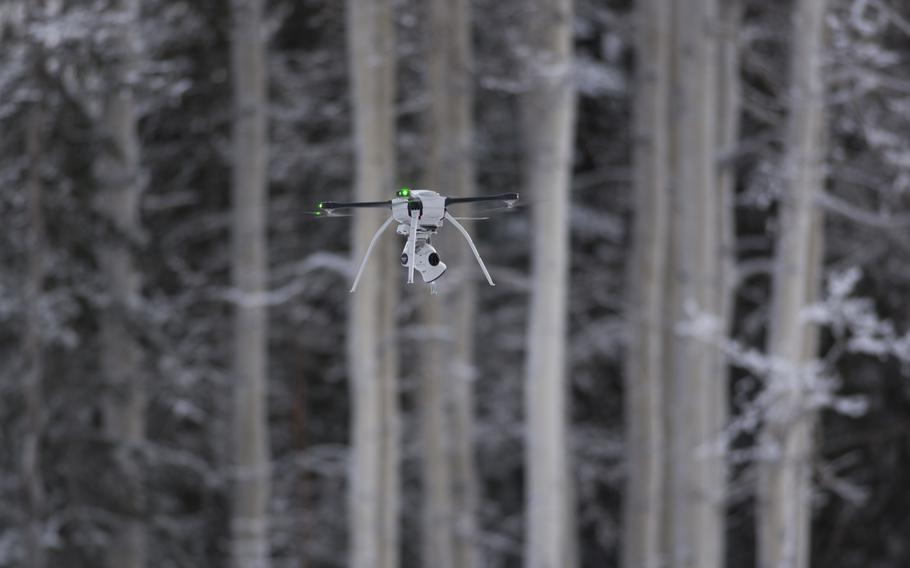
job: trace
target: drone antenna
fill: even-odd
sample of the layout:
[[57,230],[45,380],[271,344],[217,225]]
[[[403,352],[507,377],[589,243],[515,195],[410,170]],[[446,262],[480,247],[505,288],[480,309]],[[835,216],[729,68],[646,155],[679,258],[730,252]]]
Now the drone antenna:
[[461,233],[467,241],[478,263],[490,286],[495,286],[493,281],[483,262],[481,257],[470,236],[461,224],[450,214],[446,210],[445,214],[445,218],[451,222]]
[[355,292],[357,286],[369,257],[369,256],[382,232],[389,226],[394,219],[394,216],[390,216],[375,233],[367,249],[356,276],[352,287],[350,291],[351,293]]
[[408,212],[411,219],[408,241],[407,240],[408,250],[408,284],[413,284],[414,280],[415,261],[416,251],[416,237],[418,226],[418,222],[419,211],[413,210]]

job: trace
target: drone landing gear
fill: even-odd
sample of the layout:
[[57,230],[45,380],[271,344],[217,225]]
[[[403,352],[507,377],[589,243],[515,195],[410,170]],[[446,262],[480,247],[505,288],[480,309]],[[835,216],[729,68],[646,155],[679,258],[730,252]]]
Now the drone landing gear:
[[481,257],[468,232],[464,228],[453,216],[446,212],[444,217],[454,225],[464,237],[468,243],[484,275],[490,286],[495,286],[493,281],[483,262]]
[[[435,282],[446,270],[446,265],[441,261],[437,252],[429,242],[430,233],[425,229],[421,230],[419,226],[419,212],[415,210],[409,214],[410,222],[407,226],[408,238],[401,258],[402,262],[408,269],[408,283],[414,283],[414,269],[420,272],[424,282],[430,284],[432,294],[438,294]],[[443,217],[454,225],[466,240],[490,286],[495,285],[478,251],[466,229],[449,213],[445,212]],[[363,257],[350,292],[355,292],[370,255],[382,233],[395,219],[394,214],[386,220],[374,235]],[[403,222],[399,229],[406,227]]]
[[419,210],[409,210],[410,222],[409,234],[406,246],[408,250],[408,284],[413,284],[414,280],[414,275],[416,256],[416,245],[419,220]]
[[375,233],[368,247],[361,263],[350,292],[353,293],[356,289],[368,259],[380,235],[394,220],[394,216],[389,217]]

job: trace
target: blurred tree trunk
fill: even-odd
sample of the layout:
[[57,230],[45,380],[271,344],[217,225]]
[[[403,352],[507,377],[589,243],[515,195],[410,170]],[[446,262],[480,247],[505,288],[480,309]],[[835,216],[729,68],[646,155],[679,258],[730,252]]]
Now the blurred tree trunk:
[[[724,487],[727,469],[718,443],[727,418],[728,394],[728,367],[720,345],[728,334],[731,321],[735,262],[733,202],[735,171],[733,160],[718,160],[735,149],[739,127],[739,68],[736,35],[741,9],[737,0],[686,0],[681,3],[651,0],[640,4],[639,21],[638,94],[636,112],[636,220],[633,257],[629,280],[631,342],[627,359],[626,414],[629,466],[625,507],[624,564],[627,568],[658,565],[718,567],[724,560]],[[681,333],[678,325],[705,315],[713,323],[709,328]]]
[[527,346],[526,413],[527,459],[525,565],[531,568],[569,568],[577,564],[575,513],[569,450],[566,358],[565,354],[569,251],[569,187],[572,170],[572,151],[574,139],[575,99],[572,70],[572,27],[573,9],[571,0],[535,0],[528,4],[528,18],[525,36],[529,46],[528,69],[529,87],[523,99],[523,119],[526,145],[525,180],[530,196],[547,204],[534,208],[531,228],[533,269],[530,319]]
[[715,568],[722,564],[724,556],[724,459],[716,448],[726,417],[726,373],[718,370],[716,351],[721,335],[720,311],[724,302],[721,287],[722,223],[721,200],[718,195],[717,144],[718,127],[717,56],[716,28],[719,14],[717,0],[684,0],[677,3],[674,21],[675,87],[673,124],[674,152],[674,184],[672,207],[675,216],[671,248],[674,266],[670,273],[674,279],[673,328],[693,319],[713,321],[710,328],[676,333],[672,350],[672,387],[669,391],[671,476],[669,481],[670,501],[669,553],[674,567]]
[[[468,568],[480,565],[478,541],[477,512],[480,491],[477,476],[474,439],[474,387],[475,373],[474,350],[474,326],[476,306],[476,286],[462,280],[454,302],[450,320],[453,324],[455,345],[451,359],[452,376],[447,386],[450,390],[452,420],[451,427],[451,454],[454,498],[455,566]],[[460,266],[465,267],[470,265],[469,251],[466,247],[461,254],[455,255]],[[475,194],[474,190],[463,194]],[[473,186],[473,178],[468,185]]]
[[[352,418],[353,445],[351,463],[349,522],[351,565],[357,568],[391,568],[398,565],[399,545],[400,444],[399,440],[398,357],[396,330],[396,308],[398,304],[400,268],[397,262],[388,262],[400,256],[393,239],[383,238],[365,269],[358,290],[351,298],[348,340],[348,355],[351,366]],[[379,200],[391,198],[395,185],[395,35],[391,0],[347,0],[348,44],[354,116],[354,140],[356,165],[355,200]],[[364,210],[354,218],[353,241],[354,258],[361,258],[374,232],[389,212],[382,210]]]
[[267,285],[266,225],[268,169],[267,147],[266,40],[262,0],[233,0],[233,32],[231,56],[234,96],[234,147],[232,191],[232,275],[237,297],[234,315],[234,332],[233,361],[235,380],[232,420],[233,460],[231,524],[231,555],[233,565],[239,568],[263,568],[269,565],[269,526],[268,507],[270,484],[270,461],[267,406],[267,311],[262,301]]
[[624,509],[623,565],[627,568],[655,568],[663,564],[665,555],[662,533],[667,513],[665,509],[665,463],[666,455],[664,394],[669,385],[665,379],[664,358],[665,329],[671,322],[665,318],[665,282],[669,277],[666,264],[668,259],[670,114],[672,63],[672,0],[643,0],[638,4],[637,91],[635,110],[635,222],[632,257],[628,280],[631,338],[626,362],[625,385],[625,414],[627,457],[628,462]]
[[793,30],[789,118],[786,132],[784,165],[785,189],[780,201],[780,215],[773,280],[772,316],[768,350],[774,364],[767,388],[771,389],[770,404],[761,438],[761,448],[767,456],[759,465],[759,564],[761,568],[803,568],[809,565],[809,533],[811,518],[811,468],[813,411],[807,409],[805,372],[815,356],[816,346],[815,332],[803,319],[804,310],[817,294],[822,264],[822,221],[815,202],[816,195],[823,190],[824,179],[825,131],[824,88],[822,74],[826,0],[798,0]]
[[[27,255],[24,287],[25,313],[23,344],[25,363],[22,384],[25,426],[22,442],[21,481],[23,485],[25,517],[25,567],[30,568],[44,568],[46,561],[46,554],[42,540],[45,510],[45,496],[43,474],[41,467],[41,443],[44,428],[43,363],[43,346],[41,297],[45,278],[45,263],[46,239],[43,209],[43,190],[41,176],[43,148],[42,126],[43,106],[40,97],[28,105],[26,117],[25,143],[28,163],[26,183],[27,219]],[[30,50],[32,78],[38,93],[42,75],[43,55],[38,45],[33,44]],[[40,1],[32,0],[27,7],[28,13],[27,24],[36,23]]]
[[443,308],[437,304],[436,296],[422,299],[421,313],[425,329],[421,359],[419,394],[420,433],[422,450],[422,481],[423,501],[421,530],[422,544],[422,561],[424,565],[445,568],[454,568],[454,501],[451,464],[449,460],[450,449],[453,444],[448,412],[450,403],[447,383],[453,378],[448,374],[447,353],[444,334],[449,330],[444,325]]
[[[474,279],[455,278],[452,302],[442,302],[439,297],[424,295],[421,312],[427,331],[426,347],[422,350],[420,402],[424,456],[423,563],[438,567],[469,567],[477,565],[475,516],[477,492],[473,445],[473,329],[476,295]],[[427,186],[447,195],[470,195],[475,193],[473,146],[470,4],[468,0],[433,0],[430,5],[430,21],[428,29],[428,88],[430,95],[428,130],[430,149]],[[447,245],[456,260],[450,263],[449,272],[460,275],[468,273],[466,267],[474,268],[474,261],[468,248],[454,239],[436,238]],[[471,221],[463,221],[466,228],[471,231]]]
[[[742,83],[740,77],[740,63],[739,32],[743,9],[743,0],[720,0],[719,14],[717,83],[718,93],[717,105],[718,113],[717,146],[719,150],[717,187],[720,240],[720,302],[719,315],[721,338],[728,336],[731,330],[733,314],[734,290],[736,277],[735,202],[737,163],[735,156],[738,149],[742,103]],[[721,350],[715,350],[719,376],[728,377],[728,366]],[[717,390],[724,395],[717,401],[727,412],[729,404],[726,388]]]
[[141,347],[133,331],[132,319],[137,311],[141,292],[140,276],[134,262],[132,251],[140,231],[139,184],[140,150],[133,92],[136,70],[136,53],[138,6],[134,0],[120,0],[114,7],[125,15],[123,25],[118,28],[117,52],[112,75],[114,83],[106,100],[101,124],[103,149],[96,162],[96,175],[101,189],[100,206],[116,236],[101,247],[101,266],[109,289],[110,301],[101,318],[101,367],[108,389],[104,406],[105,431],[117,447],[117,462],[124,492],[127,518],[114,530],[107,554],[107,565],[118,568],[140,568],[146,565],[145,500],[140,453],[145,436],[145,418],[146,398],[143,376]]
[[[479,495],[474,449],[474,328],[477,296],[475,279],[465,277],[459,281],[454,300],[447,311],[447,318],[453,324],[454,346],[450,356],[451,377],[447,384],[450,399],[451,423],[451,458],[454,504],[455,567],[462,568],[477,566],[478,560],[476,515]],[[445,150],[437,165],[446,176],[446,193],[464,196],[475,195],[477,191],[475,178],[473,108],[473,60],[470,0],[451,0],[445,3],[449,8],[447,89],[449,114]],[[455,262],[463,274],[473,267],[472,252],[462,243],[453,249]],[[461,223],[470,232],[473,228],[473,222],[466,220]],[[441,2],[436,0],[437,14],[442,15]]]
[[[718,443],[717,450],[725,453],[714,465],[719,469],[715,474],[719,484],[717,496],[718,527],[723,542],[725,533],[724,524],[728,470],[726,459],[726,443],[720,443],[720,430],[730,422],[730,365],[722,345],[732,333],[737,281],[736,233],[735,214],[736,185],[742,102],[742,82],[740,76],[740,63],[739,34],[744,6],[743,0],[720,0],[717,39],[717,104],[718,113],[716,146],[717,182],[717,205],[719,240],[717,284],[717,332],[712,350],[712,372],[718,382],[712,390],[713,398],[708,403],[714,410],[714,438]],[[726,555],[725,545],[721,542],[718,562],[723,563]]]

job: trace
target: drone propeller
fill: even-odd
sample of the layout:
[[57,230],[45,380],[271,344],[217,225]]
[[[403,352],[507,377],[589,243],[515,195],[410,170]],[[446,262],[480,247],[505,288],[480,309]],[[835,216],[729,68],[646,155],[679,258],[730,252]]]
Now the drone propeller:
[[524,203],[511,206],[475,207],[463,215],[455,215],[457,219],[474,220],[498,218],[503,215],[508,215],[521,212],[527,210],[530,204]]
[[340,217],[351,217],[353,213],[337,213],[333,210],[318,210],[314,211],[303,211],[298,213],[303,216],[319,218]]
[[501,201],[505,203],[506,207],[512,207],[519,198],[519,193],[503,193],[503,194],[484,196],[458,197],[447,197],[445,203],[446,207],[453,204]]
[[474,208],[473,213],[480,215],[488,215],[493,214],[497,215],[502,214],[507,214],[520,212],[528,209],[533,204],[529,203],[523,203],[507,206],[483,207]]
[[482,220],[489,219],[491,215],[498,215],[504,213],[516,212],[526,208],[529,204],[524,201],[517,203],[518,193],[508,193],[494,196],[473,197],[461,198],[448,198],[446,203],[465,204],[474,205],[472,213],[478,217],[456,216],[457,219],[472,220]]

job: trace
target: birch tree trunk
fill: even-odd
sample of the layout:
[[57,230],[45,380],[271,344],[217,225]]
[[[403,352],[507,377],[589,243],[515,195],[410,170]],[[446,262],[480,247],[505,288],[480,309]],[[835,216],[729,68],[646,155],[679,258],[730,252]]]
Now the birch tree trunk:
[[825,126],[822,69],[826,4],[825,0],[798,0],[794,19],[791,76],[791,97],[785,145],[785,190],[780,203],[780,217],[773,282],[772,319],[769,340],[769,354],[776,367],[769,379],[770,403],[760,444],[768,457],[759,464],[759,567],[764,568],[803,568],[809,565],[809,537],[811,517],[811,465],[813,413],[806,408],[807,387],[803,372],[816,353],[814,333],[803,320],[804,309],[815,296],[821,271],[821,218],[814,201],[824,184]]
[[575,112],[575,93],[572,74],[572,4],[570,0],[535,0],[530,3],[526,38],[529,44],[528,65],[529,88],[524,96],[523,105],[526,148],[525,177],[529,195],[546,202],[546,207],[534,207],[531,229],[533,268],[526,379],[527,459],[525,565],[531,568],[570,568],[576,564],[575,518],[569,451],[566,360],[565,355],[567,296],[569,261],[569,185],[571,175]]
[[[446,318],[453,324],[454,345],[450,361],[451,376],[447,384],[449,392],[451,415],[451,462],[453,482],[454,566],[461,568],[470,568],[479,565],[476,516],[479,494],[474,449],[474,327],[476,308],[476,281],[465,278],[459,284]],[[473,61],[470,0],[451,0],[445,3],[449,8],[448,61],[447,81],[449,119],[446,129],[450,146],[439,166],[447,175],[446,191],[454,195],[468,196],[477,194],[475,179],[473,108]],[[453,249],[456,265],[466,272],[472,261],[470,250],[463,245]],[[473,222],[466,220],[461,222],[469,232],[473,229]]]
[[[717,191],[718,195],[718,223],[721,241],[720,300],[719,318],[723,335],[728,336],[732,322],[734,287],[736,276],[735,210],[736,155],[739,138],[742,101],[742,86],[740,78],[740,53],[738,35],[743,9],[743,0],[720,0],[719,13],[717,63],[718,117],[717,125],[718,169]],[[718,373],[727,376],[727,364],[720,356]],[[723,408],[729,407],[726,394],[723,398]]]
[[637,78],[635,115],[635,222],[632,259],[628,280],[631,339],[626,360],[625,387],[625,414],[627,457],[627,476],[624,506],[623,567],[628,568],[656,568],[663,565],[664,554],[663,529],[667,512],[665,508],[666,424],[663,394],[669,385],[665,378],[664,359],[665,329],[670,323],[665,317],[665,282],[667,278],[669,205],[670,91],[672,72],[672,0],[643,0],[638,4],[637,23]]
[[[727,418],[727,364],[719,346],[728,333],[732,312],[732,286],[734,279],[733,162],[717,160],[734,147],[738,136],[739,91],[738,60],[735,37],[740,11],[738,0],[685,0],[681,2],[649,0],[640,4],[639,21],[638,93],[636,111],[636,223],[629,286],[631,338],[626,373],[628,465],[623,564],[628,567],[650,566],[717,567],[723,563],[725,463],[717,443]],[[705,315],[713,322],[710,328],[684,332],[679,325]]]
[[[723,342],[730,336],[733,324],[737,275],[735,209],[737,163],[736,154],[738,150],[742,104],[742,83],[740,77],[739,31],[744,7],[742,0],[720,0],[719,13],[717,63],[717,107],[718,111],[717,132],[717,206],[719,238],[718,298],[717,313],[718,331],[717,340]],[[729,386],[730,368],[724,351],[718,345],[713,351],[714,374],[720,381],[714,391],[714,400],[710,403],[717,411],[716,419],[719,428],[728,423],[730,405]],[[722,484],[727,480],[727,467],[723,461],[717,465],[723,469],[719,474]]]
[[[457,279],[465,267],[473,264],[469,249],[456,241],[440,235],[440,240],[456,259],[448,270],[456,276],[452,302],[442,302],[436,296],[425,296],[421,314],[429,336],[422,354],[421,412],[423,417],[424,482],[423,563],[438,567],[469,567],[477,565],[475,515],[477,492],[473,445],[473,335],[475,284],[471,278]],[[468,0],[433,0],[430,4],[430,20],[428,28],[428,88],[430,96],[428,131],[430,151],[426,186],[448,195],[470,195],[475,193],[473,149],[470,6]],[[470,221],[464,221],[466,227],[470,232]]]
[[676,55],[674,112],[675,178],[673,251],[675,267],[672,273],[675,280],[674,327],[694,317],[708,317],[716,323],[711,330],[699,330],[695,333],[677,333],[674,344],[671,431],[672,476],[669,484],[671,504],[670,551],[672,565],[680,567],[711,568],[720,566],[723,560],[724,510],[723,494],[724,478],[723,458],[714,446],[723,428],[726,415],[725,403],[718,402],[727,389],[726,374],[718,372],[715,351],[719,338],[721,298],[720,279],[721,238],[717,170],[717,52],[714,26],[718,18],[717,0],[683,0],[676,5],[674,37]]
[[267,285],[266,223],[268,166],[267,148],[266,42],[262,0],[233,0],[233,31],[231,56],[234,94],[234,149],[232,191],[232,275],[237,297],[234,314],[233,364],[235,377],[232,423],[233,475],[231,521],[231,561],[238,568],[264,568],[269,566],[269,523],[268,510],[270,475],[267,404],[267,311],[261,300]]
[[[452,379],[449,383],[452,416],[451,429],[452,446],[451,451],[455,545],[454,556],[456,567],[471,568],[482,565],[478,543],[477,513],[479,494],[474,446],[474,381],[476,376],[474,358],[474,327],[476,304],[476,286],[464,282],[457,293],[453,305],[455,312],[449,316],[453,323],[455,344],[451,361]],[[469,266],[470,259],[465,248],[463,253],[457,256],[460,267]],[[464,195],[475,193],[469,190]],[[473,180],[467,185],[473,185]]]
[[114,8],[124,13],[123,25],[118,28],[118,59],[113,70],[115,84],[106,100],[101,125],[104,140],[103,149],[96,163],[96,174],[101,190],[99,205],[118,235],[101,247],[101,266],[109,286],[110,301],[101,318],[101,367],[108,389],[104,406],[105,432],[118,447],[118,464],[125,495],[127,517],[114,530],[107,553],[107,566],[119,568],[140,568],[146,565],[147,549],[145,519],[145,500],[141,461],[136,458],[145,437],[145,419],[146,397],[143,377],[141,348],[132,331],[131,321],[140,301],[140,276],[133,260],[132,249],[140,230],[139,206],[140,190],[139,181],[140,151],[133,91],[136,69],[136,33],[138,6],[134,0],[121,0]]
[[[26,271],[24,287],[25,315],[23,345],[26,362],[22,384],[25,426],[23,436],[20,474],[23,485],[25,517],[25,560],[27,568],[43,568],[46,563],[46,555],[41,536],[44,528],[45,496],[40,449],[44,426],[43,365],[43,345],[40,302],[45,278],[45,260],[46,238],[43,210],[43,190],[41,178],[42,142],[42,105],[40,99],[29,105],[26,117],[25,143],[28,162],[26,189],[28,224],[26,239],[27,248]],[[42,75],[42,54],[37,46],[33,46],[31,52],[34,81],[38,84]],[[38,3],[33,0],[29,7],[29,24],[34,21]]]
[[443,326],[442,308],[437,304],[438,300],[436,296],[423,299],[421,311],[425,332],[424,346],[421,353],[421,373],[419,390],[422,456],[422,479],[423,501],[421,535],[422,541],[421,558],[424,565],[445,568],[454,568],[454,501],[450,455],[450,447],[454,441],[451,436],[447,382],[453,378],[447,373],[445,335],[447,331]]
[[[352,427],[353,444],[351,457],[349,523],[351,550],[351,565],[357,568],[393,568],[399,563],[399,529],[400,459],[398,385],[399,368],[396,331],[396,308],[398,303],[400,267],[389,258],[398,259],[397,241],[383,237],[365,269],[358,290],[351,298],[348,339],[348,356],[351,363]],[[354,115],[355,181],[355,200],[390,199],[395,187],[395,35],[391,0],[347,0],[348,42]],[[355,217],[353,233],[354,258],[361,258],[374,232],[388,213],[380,210],[364,210]]]

